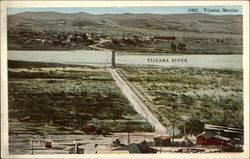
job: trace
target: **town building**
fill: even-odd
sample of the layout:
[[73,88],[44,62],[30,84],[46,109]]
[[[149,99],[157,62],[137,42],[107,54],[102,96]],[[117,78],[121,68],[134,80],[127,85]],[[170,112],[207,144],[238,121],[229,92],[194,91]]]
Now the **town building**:
[[111,151],[128,151],[130,153],[156,153],[157,151],[158,150],[149,147],[148,143],[145,140],[139,144],[134,143],[122,146]]
[[203,132],[203,133],[197,136],[196,144],[197,143],[199,145],[205,146],[212,145],[228,145],[228,143],[230,140],[230,138],[219,135],[212,131],[206,131],[208,132]]
[[171,145],[171,141],[170,137],[166,136],[159,136],[154,138],[155,146],[170,146]]
[[198,134],[196,138],[196,142],[198,145],[207,146],[221,146],[223,151],[238,152],[239,152],[243,151],[242,146],[243,148],[243,129],[229,127],[223,126],[219,126],[215,125],[205,124],[204,127],[204,132],[199,135]]

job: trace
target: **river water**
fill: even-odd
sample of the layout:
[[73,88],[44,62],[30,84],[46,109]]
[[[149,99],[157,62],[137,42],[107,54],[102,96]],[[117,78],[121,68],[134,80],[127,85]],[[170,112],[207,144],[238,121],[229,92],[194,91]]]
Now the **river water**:
[[[146,66],[153,65],[151,66],[174,67],[195,67],[202,68],[225,69],[242,69],[242,63],[243,59],[242,55],[165,55],[145,55],[125,53],[116,53],[116,64],[133,65],[141,65]],[[87,50],[76,50],[72,51],[8,51],[8,60],[28,61],[60,63],[86,65],[87,64],[103,65],[107,65],[111,63],[111,52],[107,51]]]

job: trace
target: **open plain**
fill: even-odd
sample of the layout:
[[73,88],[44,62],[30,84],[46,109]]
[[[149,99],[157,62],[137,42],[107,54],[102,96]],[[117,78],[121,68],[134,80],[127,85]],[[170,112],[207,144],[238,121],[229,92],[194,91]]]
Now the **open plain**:
[[165,127],[174,127],[176,130],[175,135],[183,135],[184,131],[184,126],[190,124],[198,127],[193,130],[189,130],[191,134],[198,134],[203,131],[203,125],[200,123],[207,123],[235,127],[243,128],[243,100],[242,96],[243,84],[243,73],[240,69],[236,71],[228,70],[193,68],[175,68],[153,67],[127,67],[125,66],[117,68],[118,72],[151,111],[161,122]]
[[[27,122],[37,124],[37,128],[27,126],[23,129],[27,129],[27,133],[34,133],[33,128],[37,134],[43,134],[43,130],[48,134],[58,134],[62,133],[79,134],[85,134],[81,129],[88,124],[95,124],[101,127],[103,133],[114,132],[128,131],[128,124],[130,121],[129,131],[151,131],[150,127],[142,117],[135,112],[130,104],[116,85],[110,74],[104,68],[88,66],[80,66],[57,64],[30,62],[9,61],[9,67],[8,71],[9,81],[9,107],[10,133],[17,133],[22,126],[18,125],[17,123]],[[49,125],[51,129],[45,129]]]

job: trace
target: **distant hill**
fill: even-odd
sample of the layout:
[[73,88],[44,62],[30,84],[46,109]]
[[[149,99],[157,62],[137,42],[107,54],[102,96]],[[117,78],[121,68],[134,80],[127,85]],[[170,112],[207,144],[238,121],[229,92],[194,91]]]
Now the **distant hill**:
[[169,33],[179,32],[210,33],[233,34],[242,34],[242,15],[221,15],[219,16],[203,14],[134,14],[130,13],[120,14],[103,14],[99,15],[89,14],[83,12],[71,14],[62,13],[54,12],[26,12],[10,15],[8,15],[8,29],[11,30],[27,29],[31,30],[40,31],[52,30],[57,31],[74,31],[95,32],[99,33],[112,35],[123,34],[132,34],[136,33],[147,34],[160,34],[163,32],[171,32]]

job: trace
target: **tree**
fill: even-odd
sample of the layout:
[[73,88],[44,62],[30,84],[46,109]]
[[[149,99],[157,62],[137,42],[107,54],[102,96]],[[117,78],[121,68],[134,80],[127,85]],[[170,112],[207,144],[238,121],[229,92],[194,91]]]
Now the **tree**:
[[118,44],[119,46],[119,41],[115,39],[112,39],[112,44],[117,46]]
[[177,47],[179,51],[180,50],[186,50],[186,44],[180,43],[179,43]]
[[171,51],[176,51],[176,45],[173,43],[171,43],[170,47]]
[[190,119],[185,122],[186,134],[193,135],[197,135],[203,132],[204,130],[204,122],[203,124],[200,120],[193,118]]

